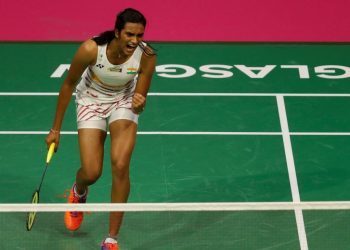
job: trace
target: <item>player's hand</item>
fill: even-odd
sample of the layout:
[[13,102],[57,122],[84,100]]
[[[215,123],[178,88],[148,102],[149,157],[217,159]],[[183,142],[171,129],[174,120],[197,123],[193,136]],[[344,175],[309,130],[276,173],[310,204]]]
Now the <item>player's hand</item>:
[[49,133],[46,137],[45,141],[47,145],[48,150],[50,146],[53,143],[55,143],[55,147],[54,151],[57,152],[60,138],[60,131],[55,130],[51,129]]
[[132,100],[132,109],[134,113],[139,114],[144,110],[146,102],[146,98],[142,95],[138,93],[135,93]]

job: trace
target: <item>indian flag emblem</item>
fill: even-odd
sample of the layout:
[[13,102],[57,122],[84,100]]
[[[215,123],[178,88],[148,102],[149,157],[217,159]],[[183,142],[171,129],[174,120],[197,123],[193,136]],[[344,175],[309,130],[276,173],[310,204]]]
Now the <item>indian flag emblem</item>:
[[137,74],[137,68],[127,68],[127,74]]

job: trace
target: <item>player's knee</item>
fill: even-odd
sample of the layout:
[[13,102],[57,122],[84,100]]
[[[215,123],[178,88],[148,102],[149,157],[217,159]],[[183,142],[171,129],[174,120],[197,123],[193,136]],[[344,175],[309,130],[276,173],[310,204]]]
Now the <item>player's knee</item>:
[[95,169],[89,169],[85,171],[84,176],[85,181],[90,185],[94,183],[98,180],[102,173],[103,172],[99,169],[93,168]]
[[129,178],[129,161],[119,160],[113,160],[112,163],[112,171],[113,177],[115,177],[119,179],[122,179]]

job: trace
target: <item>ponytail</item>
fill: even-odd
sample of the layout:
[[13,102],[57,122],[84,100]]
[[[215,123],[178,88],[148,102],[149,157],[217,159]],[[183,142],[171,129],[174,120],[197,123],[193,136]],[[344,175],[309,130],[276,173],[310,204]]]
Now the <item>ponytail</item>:
[[102,33],[98,36],[92,38],[92,40],[93,40],[99,45],[107,44],[108,43],[112,41],[115,37],[115,32],[112,30],[108,30],[110,31],[106,31]]

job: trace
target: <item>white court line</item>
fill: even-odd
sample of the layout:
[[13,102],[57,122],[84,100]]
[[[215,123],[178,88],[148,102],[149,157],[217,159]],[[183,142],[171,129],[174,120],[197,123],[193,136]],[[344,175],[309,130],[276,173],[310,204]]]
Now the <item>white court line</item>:
[[147,95],[156,96],[269,96],[273,97],[279,95],[287,96],[302,97],[350,97],[350,94],[328,93],[317,94],[311,93],[150,93]]
[[[280,132],[200,132],[194,131],[195,132],[190,132],[182,131],[184,132],[170,131],[140,131],[136,134],[143,135],[282,135],[282,133]],[[50,131],[49,130],[47,131],[0,131],[0,134],[23,135],[37,135],[46,134]],[[61,131],[61,134],[72,135],[76,135],[78,131]]]
[[0,212],[27,212],[31,211],[44,212],[82,211],[94,211],[98,212],[121,211],[143,212],[148,211],[286,211],[298,209],[303,210],[350,210],[350,201],[339,201],[337,202],[302,202],[298,203],[292,202],[205,202],[193,203],[189,202],[185,203],[124,203],[120,204],[114,203],[87,203],[83,204],[61,203],[44,203],[40,204],[22,203],[4,203],[0,204]]
[[0,92],[0,96],[58,96],[58,92]]
[[[210,132],[206,132],[192,131],[194,132],[186,131],[140,131],[136,133],[139,135],[247,135],[274,136],[278,136],[282,135],[282,132]],[[298,136],[350,136],[350,132],[289,132],[289,135]],[[46,134],[50,131],[0,131],[0,135],[39,135]],[[61,131],[61,135],[77,135],[77,131]]]
[[[293,202],[300,203],[300,198],[298,185],[293,154],[289,130],[287,117],[283,95],[276,95],[277,102],[279,115],[281,126],[282,133],[285,152],[287,164],[289,179],[290,183]],[[301,208],[296,208],[295,211],[296,220],[299,240],[301,250],[308,250],[308,246],[303,215]]]
[[350,132],[290,132],[290,135],[299,136],[349,136],[350,134]]
[[[223,96],[269,96],[273,97],[279,95],[287,96],[302,97],[350,97],[350,94],[340,93],[322,93],[318,94],[312,93],[184,93],[178,93],[164,92],[160,93],[156,92],[150,92],[147,96],[214,96],[218,97]],[[58,92],[0,92],[0,96],[58,96]]]

